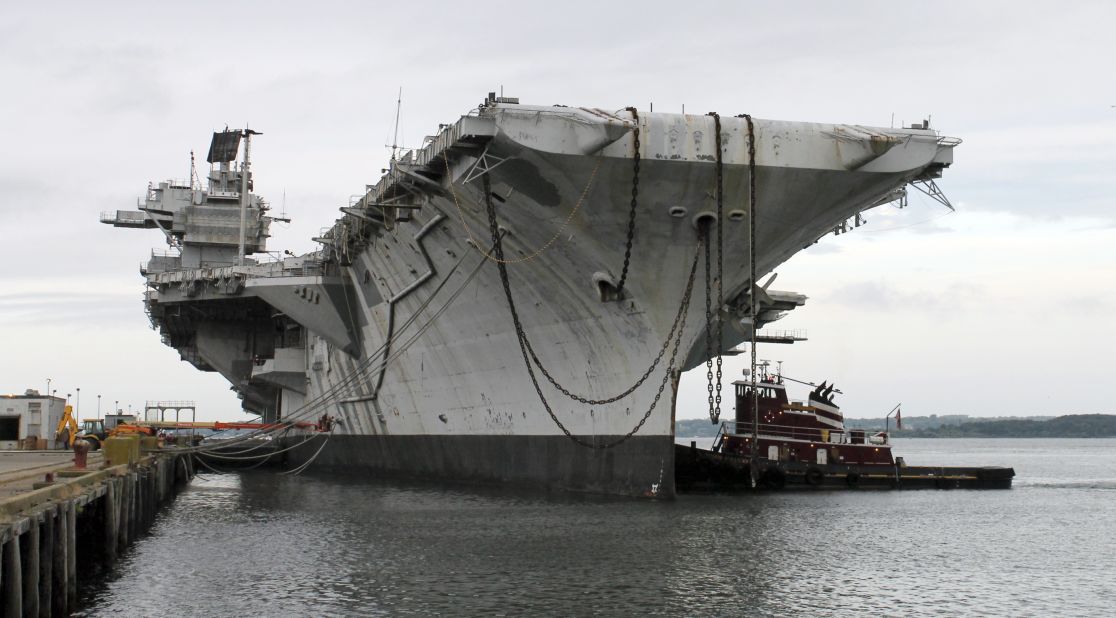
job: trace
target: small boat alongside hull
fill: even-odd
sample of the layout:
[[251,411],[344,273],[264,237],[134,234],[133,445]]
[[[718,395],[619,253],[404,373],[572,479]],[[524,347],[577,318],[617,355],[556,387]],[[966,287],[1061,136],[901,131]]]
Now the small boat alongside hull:
[[723,422],[711,450],[698,449],[696,443],[675,446],[675,483],[678,491],[730,491],[755,488],[776,490],[785,488],[840,489],[878,488],[883,489],[1010,489],[1015,470],[1005,467],[975,467],[907,466],[902,458],[893,456],[889,433],[845,428],[843,415],[833,399],[836,390],[833,385],[804,383],[814,387],[805,403],[788,400],[785,381],[800,382],[777,374],[768,376],[765,364],[757,382],[735,381],[736,420]]

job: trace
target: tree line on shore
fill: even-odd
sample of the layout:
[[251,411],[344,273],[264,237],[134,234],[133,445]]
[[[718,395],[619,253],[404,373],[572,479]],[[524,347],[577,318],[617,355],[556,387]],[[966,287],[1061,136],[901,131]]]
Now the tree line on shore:
[[[945,417],[932,416],[903,419],[904,429],[897,430],[893,419],[888,427],[893,437],[932,438],[955,438],[976,437],[999,438],[1093,438],[1116,437],[1116,415],[1106,414],[1076,414],[1055,417],[1011,418],[996,418],[984,419],[954,415]],[[681,438],[715,437],[720,426],[711,424],[708,419],[687,419],[676,421],[675,435]],[[869,430],[883,430],[886,424],[884,419],[846,419],[846,427],[851,428],[863,428]],[[939,417],[943,421],[935,424]]]

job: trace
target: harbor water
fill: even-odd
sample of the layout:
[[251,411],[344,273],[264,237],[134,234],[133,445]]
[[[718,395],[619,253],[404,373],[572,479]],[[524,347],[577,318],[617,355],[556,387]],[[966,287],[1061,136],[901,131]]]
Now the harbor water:
[[896,439],[894,451],[912,465],[1010,465],[1017,473],[1012,491],[843,491],[771,493],[756,495],[686,495],[663,502],[571,495],[526,494],[497,488],[379,480],[371,476],[280,475],[266,471],[201,475],[159,516],[150,535],[140,539],[110,572],[84,579],[79,598],[85,616],[174,616],[577,615],[731,615],[735,616],[942,615],[1108,616],[1116,603],[1116,439],[1032,440]]

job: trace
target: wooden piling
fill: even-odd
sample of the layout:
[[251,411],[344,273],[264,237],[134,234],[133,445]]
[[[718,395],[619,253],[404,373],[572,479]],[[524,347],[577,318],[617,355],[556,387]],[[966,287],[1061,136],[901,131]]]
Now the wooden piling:
[[20,535],[20,560],[23,568],[22,587],[22,615],[26,618],[37,618],[39,611],[39,574],[40,570],[39,559],[39,525],[36,517],[31,517],[27,531]]
[[[83,564],[97,560],[111,567],[122,551],[154,524],[157,509],[179,489],[178,465],[182,459],[168,454],[158,454],[139,461],[98,470],[59,470],[59,481],[39,484],[35,489],[0,499],[0,616],[66,616],[77,610],[78,552],[82,552]],[[98,538],[83,537],[80,547],[77,538],[79,524],[84,534]],[[191,477],[189,467],[185,466],[186,481]]]
[[52,597],[51,602],[53,614],[59,616],[68,616],[70,612],[65,593],[67,585],[66,577],[67,553],[71,549],[67,547],[66,520],[67,516],[65,508],[60,505],[57,509],[52,525],[55,542],[54,551],[52,559]]
[[49,618],[52,614],[52,591],[54,544],[55,540],[54,533],[54,520],[58,507],[52,506],[43,512],[43,519],[39,528],[40,533],[39,578],[39,618]]
[[106,492],[102,499],[103,544],[105,559],[109,566],[115,563],[117,555],[118,532],[117,525],[117,494],[115,481],[111,480],[106,483]]
[[139,511],[138,507],[139,491],[138,474],[132,471],[127,478],[131,488],[130,497],[129,532],[129,537],[133,543],[138,536],[139,524]]
[[70,500],[66,505],[68,517],[67,520],[67,545],[69,549],[67,553],[67,582],[66,591],[67,603],[70,608],[76,608],[77,592],[77,551],[76,522],[77,516],[76,503]]
[[128,484],[128,475],[121,477],[122,497],[120,508],[121,519],[120,517],[119,537],[121,550],[128,545],[130,541],[129,531],[130,529],[129,521],[130,511],[129,504],[131,492],[130,482]]
[[22,569],[18,534],[14,534],[11,538],[3,544],[3,564],[2,569],[4,577],[3,590],[3,607],[5,616],[22,616]]
[[135,480],[135,474],[130,471],[125,478],[128,488],[128,502],[127,506],[128,512],[127,524],[128,528],[128,538],[130,543],[135,539],[136,521],[136,497],[138,489]]
[[140,474],[142,490],[142,515],[143,529],[149,529],[151,522],[151,517],[152,511],[150,503],[150,498],[151,494],[150,487],[150,483],[151,475],[149,470],[145,469]]

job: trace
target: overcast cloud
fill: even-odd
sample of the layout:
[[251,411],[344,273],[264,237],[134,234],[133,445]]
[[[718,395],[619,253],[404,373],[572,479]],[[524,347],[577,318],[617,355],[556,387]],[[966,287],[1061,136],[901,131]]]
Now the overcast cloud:
[[[157,233],[115,230],[96,221],[100,211],[131,208],[149,181],[187,176],[190,149],[203,153],[211,130],[248,124],[264,133],[253,145],[257,190],[295,221],[274,229],[271,250],[310,251],[312,236],[339,216],[336,209],[378,177],[387,157],[397,88],[403,86],[402,142],[412,146],[498,88],[529,103],[678,110],[887,126],[931,117],[934,127],[965,140],[940,184],[959,208],[952,216],[930,200],[912,199],[909,209],[869,212],[869,225],[800,254],[779,270],[778,288],[804,292],[811,301],[777,326],[809,329],[811,342],[762,354],[787,360],[787,373],[808,379],[837,378],[850,416],[878,415],[902,399],[906,414],[961,412],[979,415],[1114,411],[1102,391],[1110,380],[1116,296],[1116,214],[1112,171],[1116,153],[1116,102],[1110,64],[1116,53],[1111,31],[1116,13],[1113,3],[672,2],[566,3],[313,3],[194,2],[165,8],[155,3],[7,3],[0,11],[0,138],[0,342],[0,392],[45,387],[48,376],[62,394],[82,386],[84,411],[97,394],[137,406],[147,399],[196,399],[207,416],[231,418],[239,405],[221,377],[197,372],[160,343],[143,313],[138,265],[163,242]],[[704,387],[693,375],[684,380],[679,416],[700,416]],[[1019,386],[1055,372],[1071,381],[1047,396]],[[742,358],[728,364],[738,374]]]

